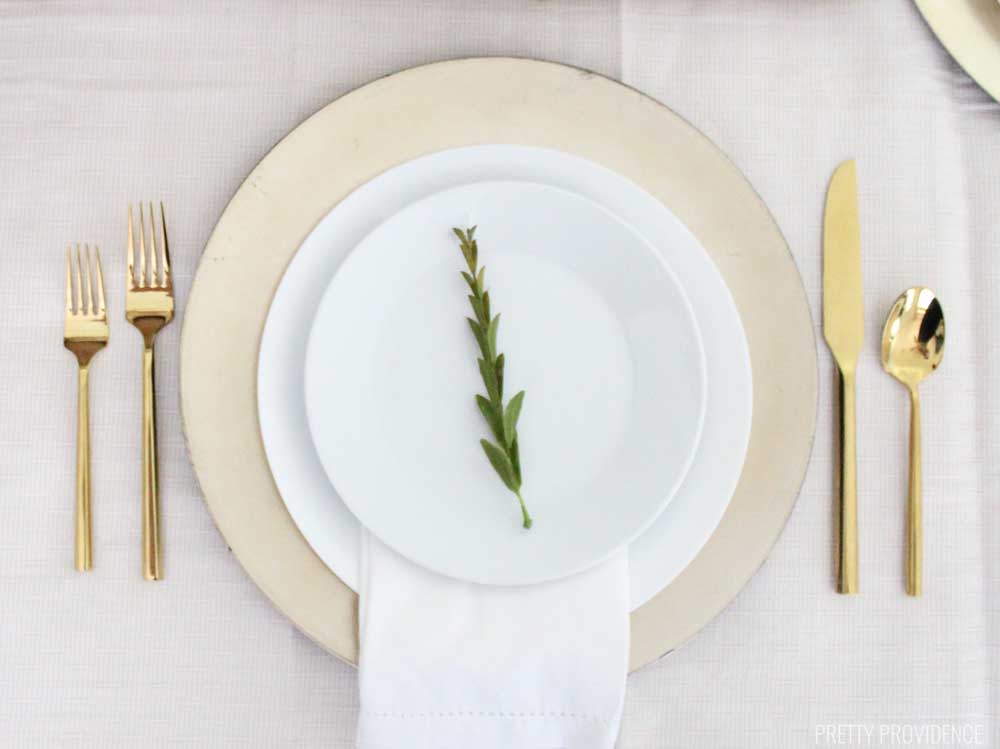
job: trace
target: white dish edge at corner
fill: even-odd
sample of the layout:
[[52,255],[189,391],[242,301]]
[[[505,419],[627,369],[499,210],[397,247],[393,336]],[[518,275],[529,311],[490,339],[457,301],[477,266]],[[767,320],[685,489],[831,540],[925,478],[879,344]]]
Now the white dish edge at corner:
[[916,6],[932,31],[951,56],[984,91],[996,100],[1000,102],[1000,5],[993,0],[915,0]]

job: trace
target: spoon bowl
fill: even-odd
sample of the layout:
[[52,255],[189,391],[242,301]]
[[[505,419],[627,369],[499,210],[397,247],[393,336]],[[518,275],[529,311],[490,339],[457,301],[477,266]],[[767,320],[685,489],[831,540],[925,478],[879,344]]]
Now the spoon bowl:
[[938,367],[943,357],[945,338],[945,323],[942,308],[933,291],[924,287],[913,287],[903,292],[892,306],[883,331],[881,353],[883,367],[891,375],[911,389],[916,388],[919,382]]
[[943,356],[945,337],[945,322],[942,308],[934,293],[925,287],[913,287],[903,292],[892,306],[883,330],[881,356],[884,369],[907,387],[911,397],[910,456],[906,568],[906,592],[914,597],[922,594],[922,482],[920,407],[917,385],[939,366]]

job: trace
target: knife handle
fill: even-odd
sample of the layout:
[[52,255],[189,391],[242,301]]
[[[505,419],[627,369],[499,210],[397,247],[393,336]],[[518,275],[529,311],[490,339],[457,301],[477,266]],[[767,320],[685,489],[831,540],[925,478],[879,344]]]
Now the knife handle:
[[854,370],[839,371],[839,413],[840,469],[838,517],[838,561],[837,592],[843,594],[855,594],[859,592],[856,474],[856,452],[855,391]]

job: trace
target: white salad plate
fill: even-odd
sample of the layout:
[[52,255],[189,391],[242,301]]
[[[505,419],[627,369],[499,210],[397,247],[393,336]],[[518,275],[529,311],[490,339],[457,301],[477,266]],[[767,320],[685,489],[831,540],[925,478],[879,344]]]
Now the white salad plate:
[[[322,296],[347,255],[372,231],[390,217],[423,198],[454,187],[489,180],[521,180],[559,187],[596,202],[637,232],[660,254],[684,291],[694,312],[706,359],[706,408],[701,440],[685,477],[669,505],[629,547],[632,607],[637,608],[674,579],[710,537],[726,509],[740,475],[750,431],[752,386],[748,351],[742,326],[731,296],[714,265],[692,235],[664,205],[618,174],[578,157],[542,148],[489,144],[442,151],[396,166],[355,190],[325,216],[303,242],[284,275],[272,302],[260,346],[257,393],[260,425],[267,458],[279,492],[297,526],[324,563],[352,588],[356,588],[360,558],[360,526],[327,478],[310,436],[303,387],[307,337]],[[509,519],[511,498],[493,504]],[[505,318],[516,306],[495,303]],[[522,418],[527,419],[532,396],[529,389]],[[525,489],[530,499],[530,479],[525,477]],[[538,523],[544,515],[532,506]],[[508,366],[517,366],[511,353]]]
[[[369,234],[341,265],[318,307],[307,349],[305,379],[307,415],[317,453],[334,488],[363,525],[383,542],[421,567],[479,584],[525,585],[563,578],[606,559],[647,529],[671,499],[690,466],[700,436],[705,406],[705,366],[697,325],[683,290],[659,253],[639,234],[598,203],[560,188],[524,181],[496,181],[457,186],[411,204]],[[525,496],[535,523],[527,529],[516,497],[493,471],[480,440],[494,440],[473,396],[487,393],[476,358],[482,355],[466,319],[474,316],[461,270],[469,270],[452,227],[477,227],[478,257],[498,334],[492,351],[506,355],[501,385],[506,403],[520,390],[527,392],[516,429]]]

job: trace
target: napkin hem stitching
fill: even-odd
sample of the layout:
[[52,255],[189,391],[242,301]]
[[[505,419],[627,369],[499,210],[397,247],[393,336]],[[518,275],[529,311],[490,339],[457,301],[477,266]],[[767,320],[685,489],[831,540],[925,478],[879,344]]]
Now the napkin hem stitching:
[[509,712],[463,711],[441,712],[403,713],[362,711],[362,715],[378,718],[397,718],[401,719],[420,718],[456,718],[477,717],[514,719],[525,718],[554,718],[580,720],[586,720],[610,725],[611,720],[597,715],[568,712],[523,712],[517,713]]

